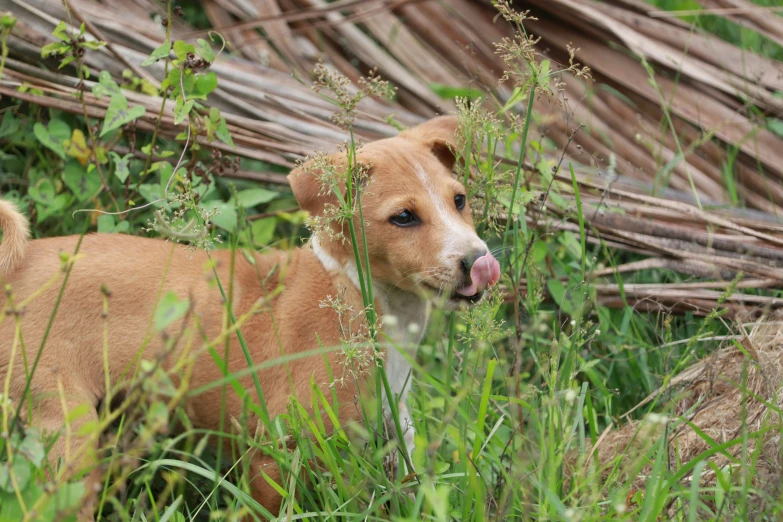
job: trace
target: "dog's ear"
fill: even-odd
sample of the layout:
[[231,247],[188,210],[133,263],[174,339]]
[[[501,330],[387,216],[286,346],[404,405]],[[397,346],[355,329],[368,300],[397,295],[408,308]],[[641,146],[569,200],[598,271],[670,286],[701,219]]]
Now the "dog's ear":
[[319,170],[312,165],[312,162],[307,162],[298,166],[290,172],[287,178],[297,201],[302,209],[314,216],[321,215],[325,205],[328,203],[336,203],[336,198],[333,194],[325,193],[321,179],[319,179]]
[[456,116],[446,115],[437,117],[417,126],[402,132],[399,136],[418,141],[424,144],[447,168],[452,169],[456,161],[457,140],[456,135],[458,121]]
[[[344,153],[339,152],[328,156],[319,156],[298,166],[290,172],[287,178],[297,201],[302,209],[315,216],[323,214],[324,207],[328,204],[338,204],[338,199],[332,188],[335,182],[343,195],[346,190],[345,177],[347,173],[347,159]],[[369,173],[370,167],[362,167],[365,174]]]

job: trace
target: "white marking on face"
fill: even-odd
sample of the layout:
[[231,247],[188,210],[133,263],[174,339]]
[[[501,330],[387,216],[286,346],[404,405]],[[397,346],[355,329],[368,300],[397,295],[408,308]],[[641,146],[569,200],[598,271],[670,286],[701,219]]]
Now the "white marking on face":
[[479,238],[472,227],[452,212],[448,210],[437,193],[431,179],[419,164],[415,170],[417,176],[424,186],[427,192],[439,218],[447,230],[447,234],[443,239],[443,245],[439,257],[442,263],[447,266],[452,263],[455,258],[460,258],[472,248],[477,249],[483,248],[488,250],[486,243]]

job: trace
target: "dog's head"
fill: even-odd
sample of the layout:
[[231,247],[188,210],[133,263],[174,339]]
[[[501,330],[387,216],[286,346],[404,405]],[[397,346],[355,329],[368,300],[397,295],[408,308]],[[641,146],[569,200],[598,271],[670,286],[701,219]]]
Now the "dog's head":
[[[498,263],[475,231],[465,188],[454,175],[456,117],[442,116],[403,132],[396,137],[370,143],[357,150],[357,162],[368,170],[368,183],[362,189],[362,206],[370,265],[373,281],[418,293],[434,292],[454,302],[479,300],[487,287],[497,282],[500,270]],[[301,207],[316,216],[323,214],[325,205],[338,203],[335,194],[324,193],[322,182],[311,165],[306,164],[289,174],[290,184]],[[354,255],[351,244],[328,239],[322,232],[315,242],[318,256],[336,266],[353,266]],[[328,158],[337,169],[346,169],[347,162],[346,153],[336,153]],[[353,222],[359,236],[361,225],[357,215]]]

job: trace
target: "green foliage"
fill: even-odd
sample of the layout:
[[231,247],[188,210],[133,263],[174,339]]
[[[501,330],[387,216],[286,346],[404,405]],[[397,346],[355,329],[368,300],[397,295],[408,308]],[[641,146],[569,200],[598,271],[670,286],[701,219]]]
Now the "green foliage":
[[[55,488],[50,482],[44,486],[38,482],[43,473],[45,461],[46,449],[38,431],[33,428],[27,428],[23,432],[15,429],[5,441],[5,459],[0,459],[0,521],[8,522],[26,519],[36,522],[43,522],[57,519],[65,521],[76,520],[75,513],[79,506],[84,490],[84,485],[80,482],[67,483]],[[24,518],[35,506],[34,514],[28,518]]]

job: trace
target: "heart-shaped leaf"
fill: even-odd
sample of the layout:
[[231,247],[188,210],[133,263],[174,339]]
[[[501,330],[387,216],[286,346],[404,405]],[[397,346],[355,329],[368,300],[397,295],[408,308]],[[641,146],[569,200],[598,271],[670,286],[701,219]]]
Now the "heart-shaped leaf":
[[162,298],[155,312],[155,325],[157,331],[161,331],[185,315],[190,305],[188,298],[182,299],[178,298],[174,292],[168,291]]
[[189,100],[183,103],[181,98],[177,98],[176,105],[174,111],[174,124],[178,125],[184,121],[193,107],[195,100]]
[[129,123],[145,115],[146,109],[141,106],[135,106],[129,109],[127,100],[121,93],[112,95],[110,103],[107,110],[103,128],[100,135],[102,137],[109,132]]
[[55,189],[50,179],[46,178],[42,178],[33,186],[29,187],[28,192],[31,198],[36,202],[45,205],[49,205],[53,203],[55,196]]
[[266,203],[278,196],[278,193],[265,189],[260,188],[256,189],[249,189],[238,192],[235,197],[232,197],[229,203],[233,203],[235,200],[242,208],[249,208],[254,207],[260,204]]
[[101,187],[101,181],[97,172],[88,173],[84,166],[75,161],[70,161],[65,165],[64,172],[64,179],[65,183],[75,196],[78,201],[81,202],[96,195]]
[[276,217],[269,217],[256,220],[253,221],[250,228],[252,240],[252,243],[257,246],[267,246],[272,241],[277,222]]
[[236,229],[237,221],[237,216],[236,211],[233,205],[220,201],[201,202],[200,206],[208,210],[217,209],[218,213],[211,218],[212,223],[221,228],[228,231],[233,231]]
[[171,43],[168,39],[160,46],[153,51],[149,56],[141,65],[146,66],[150,65],[156,62],[161,59],[165,58],[169,55],[171,48]]
[[215,54],[209,42],[203,39],[197,39],[196,54],[205,60],[211,63],[215,61]]
[[116,152],[112,151],[108,154],[110,154],[114,163],[115,170],[114,171],[115,176],[124,184],[130,174],[129,165],[130,161],[133,157],[133,154],[129,153],[123,156],[119,156]]
[[213,92],[217,88],[218,82],[217,75],[211,71],[206,73],[198,75],[196,82],[196,89],[201,95],[206,96]]
[[111,96],[117,94],[121,94],[121,90],[108,71],[105,70],[100,72],[99,77],[99,81],[92,88],[93,95],[97,98],[107,94]]
[[189,44],[181,40],[174,41],[173,48],[176,56],[178,60],[182,61],[186,59],[188,53],[195,53],[195,47],[191,44]]
[[45,456],[45,448],[40,439],[38,431],[34,427],[27,430],[24,440],[21,445],[16,449],[38,468],[41,464]]
[[54,119],[50,121],[48,128],[39,122],[36,122],[33,128],[34,134],[41,144],[45,146],[54,152],[63,159],[66,159],[65,150],[62,143],[71,136],[71,131],[69,126],[60,120]]
[[73,201],[73,197],[68,194],[59,194],[54,197],[52,203],[48,204],[36,203],[36,209],[38,217],[38,222],[42,221],[51,216],[61,213],[63,209],[67,208]]
[[154,206],[159,207],[163,205],[163,190],[160,184],[154,183],[156,184],[143,184],[139,186],[139,193],[143,196],[145,200],[151,203],[157,201]]
[[113,233],[115,225],[113,215],[104,214],[97,217],[97,231],[100,233]]
[[15,133],[19,130],[20,126],[19,120],[14,116],[12,111],[7,111],[4,115],[2,121],[0,124],[0,137],[4,137],[9,136]]
[[[25,459],[20,455],[14,455],[13,464],[9,467],[7,462],[0,464],[0,490],[10,493],[14,492],[16,488],[23,491],[29,483],[31,476],[31,467],[30,462]],[[13,474],[14,481],[11,480],[11,474]]]

